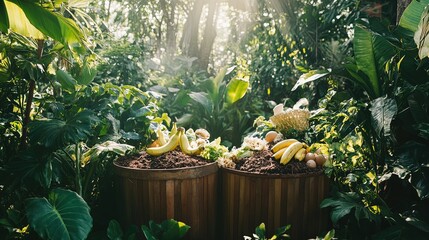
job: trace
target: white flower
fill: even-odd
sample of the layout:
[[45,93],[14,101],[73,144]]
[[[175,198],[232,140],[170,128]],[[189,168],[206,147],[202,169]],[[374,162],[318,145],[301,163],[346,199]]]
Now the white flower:
[[263,139],[261,139],[253,137],[245,137],[243,141],[242,147],[244,148],[248,148],[254,151],[260,151],[268,148],[267,142]]

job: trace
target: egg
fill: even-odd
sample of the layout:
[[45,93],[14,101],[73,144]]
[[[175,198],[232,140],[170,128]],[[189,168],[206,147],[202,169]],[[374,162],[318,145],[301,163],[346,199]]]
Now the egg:
[[310,160],[315,160],[315,154],[311,152],[308,152],[305,157],[305,160],[306,162]]
[[326,161],[326,159],[324,155],[322,154],[315,154],[315,162],[318,164],[316,165],[323,166]]
[[269,143],[273,142],[276,137],[277,137],[278,133],[275,131],[271,131],[267,132],[265,136],[265,140]]
[[317,165],[315,161],[313,160],[308,160],[306,163],[306,165],[310,168],[316,168]]

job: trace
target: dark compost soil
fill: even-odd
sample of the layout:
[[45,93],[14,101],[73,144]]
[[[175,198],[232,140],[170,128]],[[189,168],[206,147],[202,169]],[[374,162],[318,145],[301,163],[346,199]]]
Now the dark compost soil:
[[118,165],[126,167],[142,169],[165,169],[180,168],[198,166],[205,165],[209,163],[204,158],[196,156],[190,156],[185,154],[180,151],[174,150],[157,157],[148,155],[146,152],[141,152],[138,154],[127,156],[122,157],[117,159],[116,162]]
[[291,160],[288,164],[284,165],[280,164],[280,162],[275,160],[272,156],[272,152],[268,150],[261,151],[255,152],[253,156],[242,159],[240,162],[236,163],[235,169],[254,173],[267,174],[280,174],[284,175],[289,174],[309,174],[323,171],[322,170],[322,167],[318,166],[315,168],[311,168],[307,167],[304,161]]
[[[180,151],[175,150],[156,157],[148,155],[146,152],[141,152],[133,155],[121,157],[116,160],[116,163],[121,166],[140,169],[167,169],[200,166],[210,163],[203,158],[198,156],[190,156],[185,154]],[[283,175],[292,174],[309,174],[323,171],[322,167],[318,166],[315,168],[309,168],[304,161],[291,160],[288,164],[284,165],[281,164],[272,158],[272,152],[267,150],[255,152],[253,156],[242,159],[241,161],[236,163],[235,169],[238,170],[254,173],[265,174],[279,174]]]

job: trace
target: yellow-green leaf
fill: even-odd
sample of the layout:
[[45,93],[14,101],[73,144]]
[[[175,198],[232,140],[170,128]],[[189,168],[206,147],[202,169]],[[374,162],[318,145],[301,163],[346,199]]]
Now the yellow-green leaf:
[[6,7],[7,13],[9,19],[9,23],[8,23],[10,30],[17,33],[27,37],[31,37],[37,39],[43,39],[45,38],[42,32],[41,32],[30,23],[23,10],[18,6],[16,4],[9,1],[4,1]]
[[227,88],[226,95],[226,99],[229,104],[231,104],[239,100],[244,97],[247,92],[248,86],[249,88],[249,83],[248,79],[234,78],[228,83]]

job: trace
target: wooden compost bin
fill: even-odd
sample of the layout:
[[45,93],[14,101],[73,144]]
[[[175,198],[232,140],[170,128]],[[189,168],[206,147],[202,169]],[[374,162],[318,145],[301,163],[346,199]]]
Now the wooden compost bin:
[[260,223],[264,222],[267,230],[267,237],[271,237],[277,228],[286,225],[291,224],[291,229],[287,232],[295,240],[314,238],[325,230],[327,230],[328,218],[327,212],[320,210],[320,204],[327,194],[329,188],[328,179],[322,172],[303,175],[273,175],[252,173],[231,169],[222,169],[221,173],[222,175],[222,200],[221,198],[222,212],[221,217],[223,239],[241,239],[245,236],[251,236],[255,229]]
[[186,235],[186,239],[215,239],[216,229],[216,222],[218,211],[217,193],[218,187],[218,168],[217,163],[211,163],[207,165],[187,168],[167,169],[137,169],[124,167],[114,164],[115,172],[117,176],[116,186],[118,195],[119,213],[122,222],[126,226],[133,224],[140,227],[143,224],[147,225],[150,219],[158,223],[171,218],[185,223],[191,227]]

